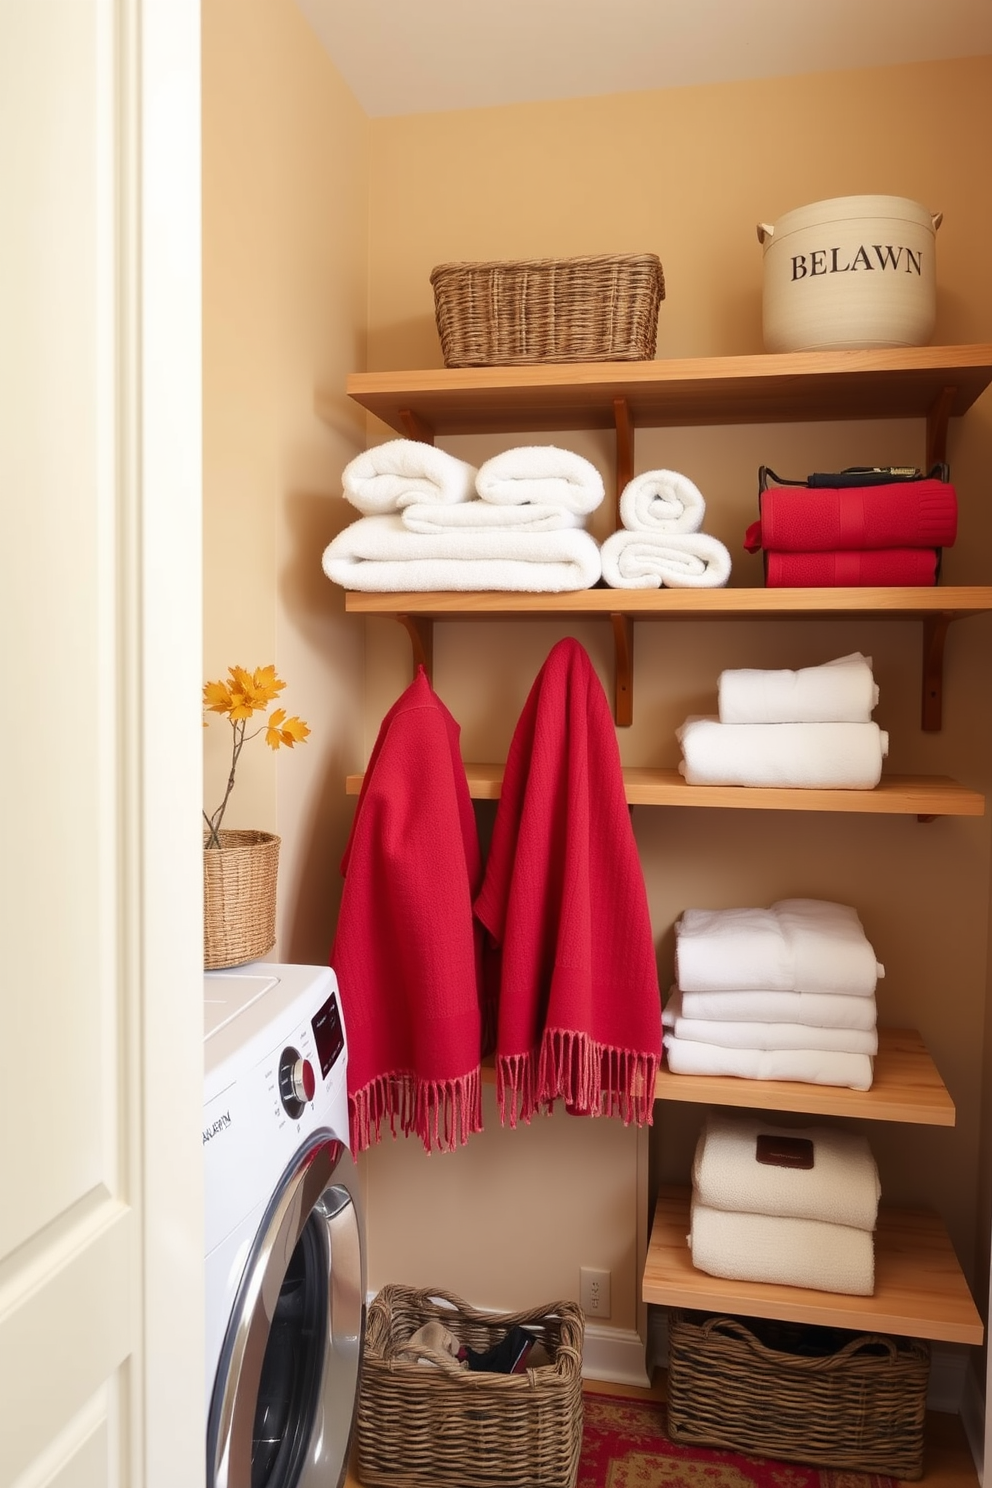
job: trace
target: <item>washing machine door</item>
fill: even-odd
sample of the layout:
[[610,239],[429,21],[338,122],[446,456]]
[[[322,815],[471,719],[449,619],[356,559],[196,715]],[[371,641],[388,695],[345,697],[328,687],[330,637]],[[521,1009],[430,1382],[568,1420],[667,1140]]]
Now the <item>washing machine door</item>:
[[347,1149],[328,1133],[317,1134],[299,1152],[272,1197],[246,1265],[222,1349],[209,1414],[207,1440],[207,1483],[209,1488],[338,1488],[346,1473],[364,1334],[364,1261],[361,1222],[348,1184],[355,1172]]

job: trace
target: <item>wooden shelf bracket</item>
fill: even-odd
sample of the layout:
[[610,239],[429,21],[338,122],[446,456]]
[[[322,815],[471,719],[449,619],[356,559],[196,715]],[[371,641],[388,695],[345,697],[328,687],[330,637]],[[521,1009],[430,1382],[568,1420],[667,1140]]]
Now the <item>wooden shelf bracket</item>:
[[418,666],[423,665],[429,682],[433,683],[433,620],[428,617],[399,612],[395,617],[407,632],[410,639],[412,651],[413,671],[415,676]]
[[958,389],[953,386],[945,386],[928,411],[926,421],[926,471],[932,469],[934,465],[946,463],[948,426]]
[[614,637],[615,657],[614,715],[617,726],[630,727],[633,719],[633,622],[630,616],[613,612],[610,617]]
[[433,445],[435,441],[435,431],[425,420],[412,409],[404,408],[399,411],[399,416],[405,433],[408,438],[415,441]]
[[924,617],[923,623],[921,725],[922,731],[933,732],[940,731],[942,724],[943,670],[945,641],[950,624],[954,616],[948,613],[940,613]]

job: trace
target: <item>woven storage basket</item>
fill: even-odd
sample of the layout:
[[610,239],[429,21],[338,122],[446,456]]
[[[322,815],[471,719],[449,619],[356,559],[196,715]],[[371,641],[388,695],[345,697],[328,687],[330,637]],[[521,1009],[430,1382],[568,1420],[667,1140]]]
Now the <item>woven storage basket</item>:
[[665,294],[663,267],[655,254],[496,262],[445,263],[434,268],[430,277],[435,299],[435,315],[445,367],[549,363],[650,360],[655,354],[659,305]]
[[[668,1434],[673,1441],[727,1447],[756,1455],[915,1480],[923,1475],[923,1436],[930,1353],[926,1341],[672,1310],[669,1315]],[[831,1349],[821,1354],[798,1353],[797,1347]],[[761,1341],[753,1329],[778,1346]]]
[[[578,1470],[583,1428],[581,1375],[583,1315],[575,1303],[562,1301],[521,1313],[497,1314],[479,1312],[451,1293],[389,1284],[375,1296],[368,1313],[357,1419],[358,1476],[362,1484],[409,1488],[495,1488],[573,1488]],[[516,1375],[466,1370],[446,1355],[430,1354],[436,1365],[421,1363],[401,1350],[423,1323],[438,1320],[464,1344],[481,1353],[498,1344],[514,1324],[526,1327],[549,1352],[554,1363]]]
[[223,829],[218,833],[221,849],[207,847],[208,834],[204,833],[204,967],[208,970],[244,964],[267,953],[275,943],[276,888],[280,838],[270,833],[250,830]]

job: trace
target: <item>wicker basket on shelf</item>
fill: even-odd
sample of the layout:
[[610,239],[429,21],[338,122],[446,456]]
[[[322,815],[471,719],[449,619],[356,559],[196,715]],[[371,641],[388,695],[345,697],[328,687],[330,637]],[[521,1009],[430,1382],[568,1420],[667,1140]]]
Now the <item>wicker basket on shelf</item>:
[[668,1434],[674,1442],[725,1447],[760,1456],[915,1480],[923,1476],[923,1438],[930,1352],[925,1340],[673,1310],[669,1315]]
[[461,367],[548,363],[651,360],[655,353],[659,304],[666,294],[661,260],[653,253],[512,261],[442,263],[430,275],[435,297],[435,315],[445,367]]
[[[451,1293],[389,1284],[374,1297],[368,1313],[357,1418],[358,1477],[363,1484],[394,1488],[491,1488],[512,1483],[513,1488],[573,1488],[578,1470],[583,1426],[581,1380],[583,1316],[576,1304],[564,1301],[512,1315],[479,1312]],[[437,1320],[469,1348],[483,1353],[500,1342],[514,1325],[524,1326],[547,1351],[553,1363],[518,1374],[466,1370],[446,1356],[432,1354],[433,1365],[420,1362],[403,1348],[422,1324]]]

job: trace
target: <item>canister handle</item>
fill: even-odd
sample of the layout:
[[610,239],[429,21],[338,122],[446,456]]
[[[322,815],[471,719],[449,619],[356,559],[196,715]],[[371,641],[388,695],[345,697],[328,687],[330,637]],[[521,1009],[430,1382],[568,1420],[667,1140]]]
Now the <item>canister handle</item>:
[[764,244],[766,240],[772,240],[774,233],[774,226],[763,223],[759,223],[756,228],[757,236],[760,244]]
[[934,232],[936,232],[942,223],[943,217],[942,211],[931,213],[932,224]]

